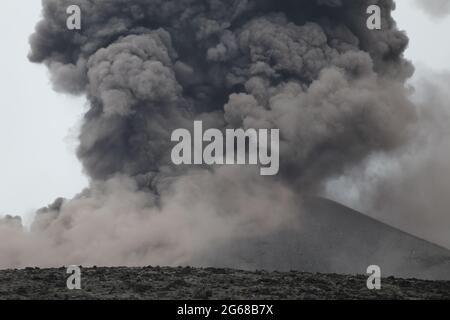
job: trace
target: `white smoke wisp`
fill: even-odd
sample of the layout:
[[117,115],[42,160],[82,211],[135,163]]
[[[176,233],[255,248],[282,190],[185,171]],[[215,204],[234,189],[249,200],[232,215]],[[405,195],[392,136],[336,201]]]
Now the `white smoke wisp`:
[[416,5],[418,6],[425,12],[429,15],[434,18],[443,18],[450,14],[450,2],[446,0],[415,0]]

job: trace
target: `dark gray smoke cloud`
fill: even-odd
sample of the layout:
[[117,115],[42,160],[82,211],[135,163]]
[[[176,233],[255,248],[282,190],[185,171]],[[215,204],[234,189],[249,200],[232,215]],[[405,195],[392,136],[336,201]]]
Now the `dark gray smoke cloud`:
[[[326,181],[361,163],[374,153],[394,151],[408,140],[410,124],[415,122],[415,110],[409,101],[403,82],[413,73],[413,66],[402,57],[408,42],[406,35],[398,30],[391,16],[395,4],[390,0],[281,1],[267,0],[132,0],[91,1],[83,0],[43,0],[43,17],[31,39],[30,61],[47,64],[56,90],[86,96],[90,104],[81,129],[78,156],[92,181],[90,187],[73,200],[60,200],[38,213],[31,232],[13,229],[5,233],[11,246],[0,251],[0,267],[66,264],[201,264],[205,252],[240,234],[272,233],[283,225],[292,225],[293,217],[299,210],[297,198],[302,194],[319,192]],[[206,169],[176,168],[170,162],[170,136],[173,129],[192,126],[193,120],[203,120],[206,127],[227,128],[279,128],[281,135],[281,172],[278,178],[261,178],[254,169],[230,167]],[[383,13],[382,31],[369,31],[366,26],[366,8],[373,3],[380,5]],[[66,7],[78,4],[82,11],[82,31],[71,31],[66,28]]]

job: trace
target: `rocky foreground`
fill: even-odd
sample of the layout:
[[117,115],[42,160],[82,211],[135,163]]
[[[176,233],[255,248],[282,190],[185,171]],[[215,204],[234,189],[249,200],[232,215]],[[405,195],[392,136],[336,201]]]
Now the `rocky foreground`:
[[65,268],[49,269],[28,268],[23,270],[10,270],[0,271],[0,299],[145,299],[263,299],[289,300],[306,299],[450,299],[450,281],[428,281],[409,279],[386,278],[382,280],[382,289],[378,291],[371,291],[366,288],[366,276],[353,276],[330,274],[315,274],[295,272],[284,273],[259,271],[251,272],[227,269],[165,268],[155,267],[133,268],[97,268],[82,269],[82,290],[69,291],[66,286],[67,275]]

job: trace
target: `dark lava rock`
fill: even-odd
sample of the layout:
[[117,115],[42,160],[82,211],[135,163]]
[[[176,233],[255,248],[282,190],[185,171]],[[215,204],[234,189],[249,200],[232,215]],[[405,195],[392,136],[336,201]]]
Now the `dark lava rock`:
[[190,273],[186,273],[187,268],[127,268],[123,267],[113,268],[98,268],[82,269],[82,289],[70,291],[66,286],[66,274],[64,269],[33,269],[0,271],[0,299],[19,299],[70,300],[117,299],[146,299],[150,300],[173,299],[201,300],[214,299],[228,300],[233,299],[260,300],[271,299],[279,300],[320,299],[450,299],[450,281],[428,281],[412,279],[399,279],[392,277],[382,279],[382,288],[378,291],[367,290],[366,276],[355,276],[331,274],[314,274],[298,272],[254,272],[225,269],[201,269],[189,268]]

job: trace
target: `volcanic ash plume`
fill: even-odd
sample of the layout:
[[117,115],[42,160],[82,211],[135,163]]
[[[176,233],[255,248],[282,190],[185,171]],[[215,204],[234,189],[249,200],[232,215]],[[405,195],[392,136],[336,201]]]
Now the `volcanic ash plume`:
[[[372,31],[366,28],[366,10],[373,0],[283,0],[121,0],[99,1],[75,0],[43,0],[43,17],[31,39],[30,61],[47,65],[56,90],[86,96],[90,107],[84,118],[79,139],[78,156],[91,180],[90,187],[71,200],[59,200],[38,212],[30,232],[0,224],[0,267],[43,266],[68,264],[127,265],[159,264],[170,265],[190,264],[201,265],[214,260],[221,253],[214,250],[224,243],[243,235],[272,233],[282,227],[298,228],[295,217],[301,210],[301,195],[319,193],[326,181],[361,163],[371,155],[395,150],[408,139],[409,125],[416,119],[403,84],[414,70],[402,56],[409,40],[396,26],[390,14],[394,7],[392,0],[375,1],[382,9],[382,30]],[[227,166],[210,168],[175,167],[170,158],[172,130],[179,128],[192,129],[193,120],[201,120],[208,128],[255,128],[280,129],[280,174],[276,177],[260,177],[255,167]],[[79,5],[82,13],[82,31],[73,31],[66,29],[67,7],[74,4]]]

